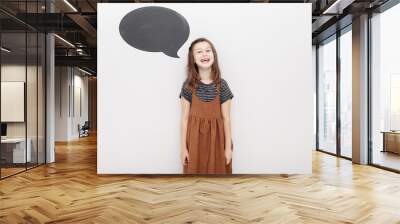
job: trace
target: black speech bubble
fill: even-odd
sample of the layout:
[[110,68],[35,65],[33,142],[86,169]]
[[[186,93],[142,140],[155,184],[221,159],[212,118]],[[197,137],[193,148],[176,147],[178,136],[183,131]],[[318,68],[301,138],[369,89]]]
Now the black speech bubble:
[[179,58],[177,53],[180,48],[187,40],[190,32],[189,24],[183,16],[171,9],[157,6],[151,6],[135,9],[124,16],[119,25],[120,36],[131,46],[140,50],[151,52],[162,52],[170,57]]

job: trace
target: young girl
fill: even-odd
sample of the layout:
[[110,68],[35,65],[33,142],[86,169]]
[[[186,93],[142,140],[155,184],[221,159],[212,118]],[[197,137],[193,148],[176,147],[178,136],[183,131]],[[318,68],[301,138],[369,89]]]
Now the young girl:
[[231,163],[232,151],[230,113],[232,94],[226,81],[221,78],[216,51],[212,43],[208,40],[204,38],[199,38],[192,42],[189,48],[187,70],[187,78],[182,87],[180,96],[181,100],[182,111],[181,156],[183,168],[185,174],[228,174],[232,173]]

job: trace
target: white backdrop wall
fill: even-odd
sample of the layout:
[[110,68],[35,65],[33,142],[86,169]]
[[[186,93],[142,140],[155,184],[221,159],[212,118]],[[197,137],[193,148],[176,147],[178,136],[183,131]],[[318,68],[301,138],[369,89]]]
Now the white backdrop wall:
[[[311,20],[311,4],[217,4],[98,4],[98,174],[171,174],[182,173],[180,158],[180,108],[179,93],[186,76],[185,69],[190,42],[199,37],[206,37],[213,42],[217,50],[223,77],[228,83],[234,95],[232,103],[232,134],[235,148],[233,154],[233,173],[239,174],[292,173],[311,173],[311,154],[313,147],[313,98],[314,86],[312,69]],[[154,5],[166,7],[176,11],[186,18],[190,26],[190,34],[188,40],[178,51],[179,58],[172,58],[162,53],[146,52],[133,48],[122,39],[119,33],[119,23],[126,14],[137,8]]]

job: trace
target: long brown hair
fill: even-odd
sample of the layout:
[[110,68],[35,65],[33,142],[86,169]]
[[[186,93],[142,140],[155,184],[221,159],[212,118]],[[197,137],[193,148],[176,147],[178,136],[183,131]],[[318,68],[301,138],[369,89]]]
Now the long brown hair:
[[221,74],[219,66],[218,61],[217,53],[215,48],[211,41],[207,39],[202,37],[197,39],[192,42],[189,48],[188,54],[187,75],[187,87],[191,90],[195,90],[200,82],[200,79],[198,67],[195,62],[193,54],[193,49],[194,45],[200,42],[205,42],[209,43],[212,49],[214,56],[214,61],[211,67],[212,77],[212,78],[214,82],[217,86],[217,90],[218,90],[221,82]]

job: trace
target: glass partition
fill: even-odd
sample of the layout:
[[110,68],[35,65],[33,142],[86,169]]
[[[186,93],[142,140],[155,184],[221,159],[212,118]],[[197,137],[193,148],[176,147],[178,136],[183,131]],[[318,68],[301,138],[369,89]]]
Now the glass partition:
[[14,13],[9,13],[0,12],[0,45],[1,49],[0,62],[0,79],[1,83],[0,88],[1,95],[0,100],[1,137],[0,152],[0,177],[1,179],[39,165],[45,163],[45,68],[45,60],[46,58],[45,47],[46,42],[45,35],[35,28],[17,19],[24,16],[26,12],[31,13],[43,13],[45,10],[44,5],[45,1],[0,1],[0,8],[10,10]]
[[0,105],[2,133],[0,148],[1,152],[1,172],[2,178],[26,170],[26,162],[31,162],[31,151],[27,150],[26,137],[26,88],[27,67],[26,62],[26,32],[4,33],[1,34],[1,45],[2,49],[1,64],[1,101],[1,107]]

